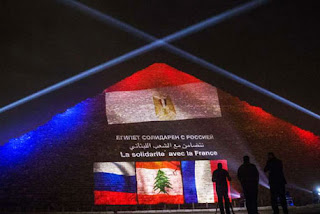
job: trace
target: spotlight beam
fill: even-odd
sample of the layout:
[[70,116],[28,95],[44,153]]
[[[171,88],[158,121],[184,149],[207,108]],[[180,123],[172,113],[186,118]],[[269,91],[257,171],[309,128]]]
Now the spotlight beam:
[[214,25],[233,17],[249,11],[268,2],[270,0],[253,0],[249,2],[225,11],[217,15],[211,17],[200,22],[185,28],[181,30],[167,36],[161,39],[144,32],[126,23],[114,18],[113,17],[92,8],[91,8],[84,4],[73,0],[57,0],[60,2],[72,8],[80,11],[88,15],[89,15],[97,20],[120,29],[124,31],[151,42],[158,40],[162,40],[168,43],[180,39],[189,35],[200,31],[206,28]]
[[252,9],[262,4],[267,2],[267,0],[256,0],[227,11],[216,16],[210,18],[172,34],[161,39],[159,39],[112,17],[102,13],[78,2],[68,0],[63,2],[70,6],[88,14],[99,20],[112,25],[134,35],[152,42],[152,43],[141,47],[100,65],[72,77],[29,96],[0,109],[0,113],[8,110],[38,97],[60,88],[110,67],[158,47],[163,46],[168,50],[180,56],[198,64],[216,73],[235,81],[271,98],[283,103],[291,107],[320,120],[320,116],[317,114],[282,97],[259,86],[244,79],[221,68],[181,49],[175,47],[168,43],[186,36],[218,23]]
[[302,112],[319,120],[320,120],[320,115],[317,114],[293,102],[274,93],[255,84],[238,76],[219,67],[213,64],[187,52],[183,50],[177,48],[171,45],[166,44],[165,47],[172,52],[182,57],[198,64],[214,72],[234,81],[241,84],[246,86],[262,94],[271,98],[287,105]]
[[317,114],[299,105],[276,94],[255,84],[221,68],[213,64],[187,52],[172,45],[168,43],[182,38],[191,34],[199,31],[208,27],[219,23],[227,19],[253,9],[259,6],[268,2],[268,0],[255,0],[250,2],[226,11],[222,13],[190,26],[182,30],[167,36],[161,39],[159,39],[110,16],[101,12],[91,8],[81,3],[70,0],[62,1],[72,7],[76,8],[81,11],[86,13],[97,19],[114,26],[120,28],[128,33],[132,33],[137,36],[153,42],[161,41],[161,44],[169,51],[198,64],[210,70],[236,82],[246,86],[264,95],[276,100],[302,112],[315,118],[320,120],[320,115]]
[[170,35],[163,38],[164,39],[159,39],[133,27],[127,24],[86,6],[86,5],[74,1],[68,0],[64,1],[58,0],[67,5],[77,9],[98,19],[99,20],[117,27],[130,33],[138,36],[152,42],[152,43],[146,45],[129,52],[92,68],[62,81],[39,91],[23,98],[10,104],[0,108],[0,114],[49,93],[92,75],[130,59],[137,56],[154,49],[158,47],[166,45],[166,43],[183,37],[191,34],[205,28],[221,22],[227,19],[239,14],[247,11],[254,8],[263,3],[267,2],[267,0],[256,0],[245,4],[217,15]]
[[12,109],[37,98],[54,91],[71,84],[92,75],[102,71],[106,69],[121,63],[142,54],[158,47],[162,45],[162,41],[156,41],[158,42],[151,43],[129,52],[113,59],[104,63],[87,70],[78,74],[53,85],[43,89],[37,92],[32,94],[12,103],[1,108],[0,109],[0,114]]

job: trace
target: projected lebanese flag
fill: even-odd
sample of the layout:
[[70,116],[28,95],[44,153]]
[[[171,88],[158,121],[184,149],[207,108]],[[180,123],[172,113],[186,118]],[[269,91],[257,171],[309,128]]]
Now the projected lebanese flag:
[[159,63],[155,63],[147,68],[136,73],[105,90],[106,108],[107,119],[109,124],[138,123],[138,122],[159,121],[181,120],[197,118],[208,118],[221,117],[221,113],[218,96],[217,89],[211,85],[201,81],[192,76],[177,70],[165,64]]
[[181,170],[179,161],[164,161],[162,162],[136,162],[137,185],[138,203],[141,204],[157,204],[161,203],[174,204],[184,204]]

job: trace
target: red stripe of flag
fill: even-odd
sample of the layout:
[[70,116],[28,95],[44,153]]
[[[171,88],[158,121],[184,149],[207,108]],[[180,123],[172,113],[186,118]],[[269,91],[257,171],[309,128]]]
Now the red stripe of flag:
[[169,195],[165,194],[153,195],[145,195],[139,194],[138,196],[139,204],[157,204],[161,203],[172,204],[182,204],[184,203],[184,199],[183,195]]
[[135,193],[114,192],[109,191],[94,191],[94,197],[95,205],[136,205],[137,203],[137,194]]
[[[222,168],[228,171],[227,160],[212,160],[210,161],[211,165],[211,174],[218,168],[217,165],[219,163],[220,163],[222,164]],[[213,182],[214,194],[214,201],[217,202],[218,202],[218,198],[216,190],[216,184],[217,183]],[[228,187],[228,196],[231,202],[232,199],[231,198],[230,186],[230,182],[228,181],[227,181]]]

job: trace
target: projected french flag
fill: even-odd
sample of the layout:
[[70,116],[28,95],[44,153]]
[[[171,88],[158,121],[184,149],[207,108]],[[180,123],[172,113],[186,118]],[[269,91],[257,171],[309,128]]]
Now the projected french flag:
[[[217,202],[217,195],[215,189],[215,185],[212,181],[212,172],[217,169],[217,164],[222,163],[224,169],[227,169],[227,160],[197,160],[195,161],[181,161],[181,165],[183,176],[183,186],[185,203],[212,203]],[[229,198],[230,196],[230,187],[229,189]]]
[[95,205],[133,205],[137,204],[137,198],[135,163],[133,162],[98,162],[94,164],[94,181],[95,185],[94,196]]

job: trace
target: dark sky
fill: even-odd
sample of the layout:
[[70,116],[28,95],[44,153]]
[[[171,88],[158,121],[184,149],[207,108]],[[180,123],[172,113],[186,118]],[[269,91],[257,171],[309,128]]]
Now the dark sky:
[[[280,1],[273,1],[252,11],[233,18],[172,43],[178,47],[202,58],[296,103],[318,114],[320,113],[319,91],[320,45],[320,35],[318,23],[320,16],[312,1]],[[0,86],[0,107],[4,106],[35,92],[125,53],[147,43],[143,40],[119,29],[96,20],[72,8],[53,0],[17,1],[2,0],[0,4],[1,27]],[[248,1],[232,0],[186,1],[151,1],[147,0],[135,1],[123,0],[111,1],[95,0],[97,1],[82,0],[81,2],[87,5],[157,37],[165,36]],[[188,73],[189,62],[162,50],[156,50],[136,59],[131,63],[119,65],[118,72],[106,70],[99,80],[102,87],[106,88],[112,83],[126,76],[155,62],[165,62]],[[44,100],[37,99],[33,105],[32,110],[37,106],[45,106]],[[18,107],[20,112],[31,114],[27,105]],[[84,90],[91,85],[83,84],[83,86],[77,86],[77,90]],[[65,106],[52,111],[52,114],[62,110]],[[78,97],[73,103],[79,102],[85,97]],[[60,103],[69,103],[60,96]],[[240,92],[235,91],[234,95],[242,97]],[[289,118],[294,116],[284,116],[279,113],[281,118]],[[199,75],[203,68],[198,65]],[[196,66],[191,69],[193,73],[197,70]],[[99,92],[93,90],[94,95]],[[17,114],[11,111],[11,115]],[[6,115],[6,119],[12,119]]]

